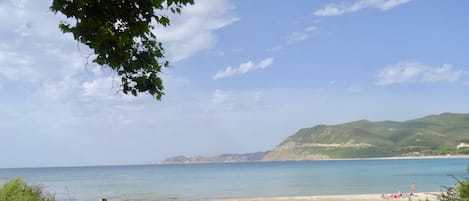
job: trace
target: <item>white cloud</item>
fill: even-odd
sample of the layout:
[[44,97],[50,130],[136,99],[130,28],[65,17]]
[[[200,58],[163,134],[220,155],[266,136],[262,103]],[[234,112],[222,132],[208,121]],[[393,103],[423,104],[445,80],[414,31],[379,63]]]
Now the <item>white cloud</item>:
[[214,107],[212,108],[211,112],[220,111],[238,111],[251,110],[256,108],[259,109],[266,106],[262,104],[263,100],[263,93],[259,91],[232,91],[218,90],[218,89],[214,91],[210,100]]
[[91,68],[91,72],[96,76],[101,76],[104,72],[104,67],[96,65],[97,66],[95,66]]
[[170,15],[171,26],[163,28],[161,27],[154,31],[157,36],[164,44],[165,49],[169,59],[174,62],[185,59],[197,53],[198,52],[212,48],[216,43],[216,36],[214,32],[217,30],[230,25],[239,20],[237,17],[233,16],[232,11],[235,7],[227,0],[201,0],[196,2],[193,6],[189,6],[182,9],[181,15]]
[[41,84],[41,88],[35,93],[35,96],[41,99],[46,100],[55,100],[59,101],[62,100],[66,101],[70,101],[70,99],[77,99],[80,90],[79,87],[80,84],[79,81],[73,78],[69,77],[65,77],[63,80],[59,81],[48,81],[44,82]]
[[363,9],[369,8],[373,8],[378,9],[383,11],[391,9],[395,7],[409,2],[411,0],[359,0],[352,3],[347,2],[335,3],[327,4],[324,8],[314,11],[313,15],[320,16],[336,16],[341,15],[347,13],[356,12]]
[[289,44],[303,41],[307,40],[310,36],[317,28],[313,26],[308,26],[310,27],[307,27],[303,30],[299,32],[292,32],[288,37],[287,43]]
[[65,77],[74,75],[82,71],[85,65],[85,60],[82,55],[91,51],[84,47],[77,48],[77,43],[73,41],[70,34],[64,35],[58,28],[60,17],[54,15],[48,8],[51,2],[47,0],[39,1],[8,1],[0,5],[0,19],[7,19],[0,22],[0,38],[5,39],[0,42],[0,76],[7,80],[15,81],[21,83],[33,83],[57,80],[61,80]]
[[411,62],[401,62],[396,64],[389,66],[379,72],[376,76],[377,79],[376,84],[381,85],[386,85],[402,83],[418,83],[441,82],[451,82],[458,81],[461,76],[463,75],[464,71],[455,69],[449,64],[445,64],[440,67],[429,67],[419,63]]
[[270,52],[274,51],[278,51],[284,48],[284,46],[282,45],[276,45],[278,46],[269,47],[265,49],[265,51]]
[[83,95],[88,96],[94,96],[109,95],[110,93],[108,92],[113,91],[114,91],[114,93],[118,92],[120,88],[120,83],[112,76],[107,76],[109,77],[104,77],[96,79],[91,81],[85,82],[82,85],[83,91]]
[[266,48],[265,47],[265,51],[270,52],[274,51],[278,51],[289,45],[291,45],[295,43],[301,42],[309,39],[312,34],[317,30],[317,27],[315,26],[309,26],[303,29],[304,30],[292,32],[287,35],[285,44],[282,44]]
[[254,70],[263,69],[268,67],[273,64],[274,60],[274,58],[270,57],[263,60],[258,63],[255,63],[251,61],[249,61],[245,63],[240,64],[239,68],[234,68],[230,66],[221,71],[218,71],[213,77],[215,80],[224,78],[236,75],[237,74],[244,74]]
[[214,103],[221,103],[225,102],[229,97],[230,99],[230,95],[228,93],[221,90],[215,90],[212,97],[211,102]]

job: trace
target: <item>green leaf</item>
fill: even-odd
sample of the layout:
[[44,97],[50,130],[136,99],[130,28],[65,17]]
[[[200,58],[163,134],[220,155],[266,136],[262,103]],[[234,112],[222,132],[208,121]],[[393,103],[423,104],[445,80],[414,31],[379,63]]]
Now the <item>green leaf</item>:
[[[121,89],[126,95],[129,91],[134,97],[140,93],[148,93],[155,97],[159,100],[163,94],[163,84],[159,76],[162,67],[168,67],[169,63],[165,58],[163,44],[157,40],[157,36],[152,33],[151,28],[152,19],[164,27],[171,25],[168,17],[163,14],[169,11],[175,13],[180,13],[183,6],[195,4],[193,0],[148,0],[91,1],[79,0],[53,0],[50,7],[51,11],[61,13],[72,20],[75,23],[61,22],[58,27],[65,33],[71,33],[76,40],[92,49],[96,55],[94,62],[105,67],[109,67],[122,77],[121,82]],[[154,75],[157,79],[151,76],[145,75]],[[132,86],[131,83],[138,83]]]

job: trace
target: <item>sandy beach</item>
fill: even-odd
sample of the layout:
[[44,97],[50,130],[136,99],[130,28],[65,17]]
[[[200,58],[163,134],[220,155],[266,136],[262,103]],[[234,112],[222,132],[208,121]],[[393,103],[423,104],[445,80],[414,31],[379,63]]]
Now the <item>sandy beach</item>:
[[[216,201],[387,201],[410,201],[408,200],[417,201],[423,201],[427,200],[432,201],[437,201],[440,194],[440,192],[423,192],[417,193],[411,197],[404,196],[400,198],[392,198],[384,199],[381,194],[363,194],[341,195],[332,195],[298,196],[274,197],[264,197],[242,198],[231,198],[209,199],[207,200]],[[108,198],[108,201],[147,201],[160,200],[173,201],[180,200],[178,201],[187,200],[183,198],[171,197],[172,198],[164,197],[153,197],[149,195],[142,194],[138,196],[137,195],[120,197]],[[206,200],[198,198],[197,200]],[[193,199],[186,199],[189,200],[195,200]]]
[[312,196],[302,196],[280,197],[271,197],[249,198],[239,198],[219,199],[215,201],[367,201],[400,200],[410,200],[419,201],[419,200],[423,201],[428,199],[430,201],[434,201],[438,200],[439,192],[427,192],[423,193],[418,193],[410,198],[409,197],[395,198],[384,199],[381,194],[365,194],[343,195],[334,195]]

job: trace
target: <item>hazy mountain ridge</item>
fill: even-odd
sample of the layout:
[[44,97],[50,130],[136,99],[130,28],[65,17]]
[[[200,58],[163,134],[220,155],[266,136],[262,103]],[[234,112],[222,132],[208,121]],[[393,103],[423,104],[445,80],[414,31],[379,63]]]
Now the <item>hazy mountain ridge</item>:
[[189,157],[181,156],[171,157],[164,160],[159,163],[162,164],[173,164],[194,163],[213,163],[234,162],[244,162],[259,161],[269,152],[254,152],[256,153],[236,154],[224,154],[216,156],[211,157],[201,156]]
[[438,115],[432,115],[412,120],[402,122],[390,121],[371,122],[366,120],[362,120],[336,125],[319,125],[314,127],[301,129],[295,134],[289,137],[263,158],[264,161],[277,160],[306,160],[323,159],[346,158],[365,158],[382,157],[405,156],[427,156],[453,154],[469,154],[469,151],[463,147],[457,148],[458,145],[469,142],[469,114],[442,113]]
[[180,156],[168,158],[160,163],[166,164],[171,163],[206,163],[229,162],[273,161],[296,160],[307,160],[353,158],[397,157],[402,156],[426,156],[464,154],[469,154],[469,114],[444,113],[437,115],[432,115],[416,119],[401,122],[395,121],[382,121],[374,122],[363,120],[334,125],[319,125],[309,128],[303,128],[287,138],[270,152],[260,152],[244,154],[225,154],[213,157],[188,157]]

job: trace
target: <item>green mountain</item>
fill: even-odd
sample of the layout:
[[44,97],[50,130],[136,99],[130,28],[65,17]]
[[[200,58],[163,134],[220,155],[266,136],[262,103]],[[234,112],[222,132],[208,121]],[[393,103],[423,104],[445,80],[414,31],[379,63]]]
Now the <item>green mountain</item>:
[[365,120],[356,121],[337,125],[320,125],[310,128],[305,128],[300,130],[295,134],[289,137],[265,156],[262,160],[307,160],[341,158],[359,158],[382,157],[405,156],[423,156],[457,154],[469,154],[469,114],[442,113],[438,115],[433,115],[417,119],[402,122],[390,121],[373,122]]

